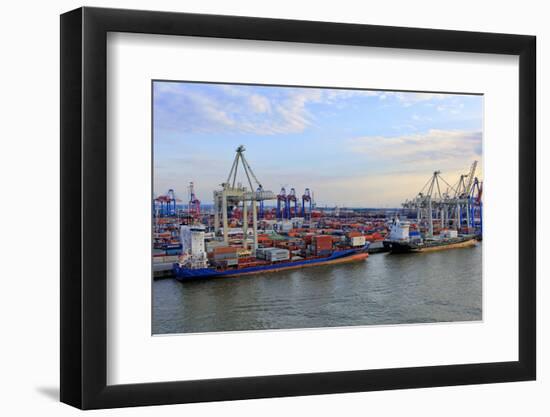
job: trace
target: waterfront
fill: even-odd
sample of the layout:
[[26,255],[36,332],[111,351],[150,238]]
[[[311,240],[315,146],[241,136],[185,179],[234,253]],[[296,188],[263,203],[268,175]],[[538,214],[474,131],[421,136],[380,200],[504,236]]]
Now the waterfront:
[[476,321],[482,319],[482,246],[480,242],[476,247],[445,250],[430,253],[393,255],[387,253],[371,255],[366,262],[308,268],[300,270],[181,283],[173,279],[153,281],[153,301],[152,322],[153,334],[190,333],[276,329],[289,329],[435,322]]

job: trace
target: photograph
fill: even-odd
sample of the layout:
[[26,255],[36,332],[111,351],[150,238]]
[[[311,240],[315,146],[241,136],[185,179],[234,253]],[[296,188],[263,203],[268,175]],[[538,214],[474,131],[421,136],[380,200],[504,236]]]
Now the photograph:
[[[353,409],[403,415],[417,409],[424,417],[439,416],[450,402],[456,415],[493,414],[538,415],[547,390],[539,375],[550,372],[537,361],[537,345],[546,335],[540,332],[537,273],[540,266],[539,221],[544,153],[537,151],[540,107],[540,38],[550,34],[543,15],[522,4],[493,17],[495,8],[464,6],[438,20],[429,14],[438,7],[407,7],[383,5],[310,7],[291,2],[290,14],[221,2],[217,5],[153,10],[148,6],[63,6],[54,31],[46,5],[32,22],[41,30],[22,34],[27,46],[14,42],[19,73],[31,73],[51,42],[55,65],[44,65],[46,82],[34,83],[40,94],[20,95],[26,76],[6,85],[17,93],[11,103],[22,112],[13,135],[32,139],[41,152],[29,152],[28,139],[4,141],[19,146],[30,163],[15,162],[7,183],[16,172],[43,203],[36,264],[42,272],[49,264],[60,278],[57,287],[38,273],[34,291],[20,273],[27,261],[8,256],[15,270],[6,282],[19,284],[8,310],[19,314],[7,323],[24,330],[23,346],[42,345],[30,368],[14,359],[7,381],[28,381],[35,394],[17,390],[8,403],[10,409],[64,407],[66,414],[93,409],[101,415],[126,406],[146,416],[157,409],[169,415],[212,409],[206,414],[263,415],[269,402],[268,414],[333,414]],[[11,236],[28,238],[17,219],[36,219],[36,204],[8,205],[8,243],[24,256],[28,245],[11,243]],[[47,125],[59,131],[59,145],[43,140]],[[29,113],[29,97],[45,103],[44,111]],[[59,237],[59,254],[52,253],[51,237]]]
[[483,94],[277,85],[261,85],[179,80],[152,80],[152,335],[292,329],[312,329],[357,326],[483,321],[482,273],[483,201]]

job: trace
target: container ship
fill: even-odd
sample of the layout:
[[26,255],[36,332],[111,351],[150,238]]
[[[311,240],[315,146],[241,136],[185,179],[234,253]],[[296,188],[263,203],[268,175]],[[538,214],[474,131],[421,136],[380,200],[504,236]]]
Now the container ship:
[[478,240],[476,235],[470,234],[459,235],[457,230],[448,229],[444,229],[440,231],[439,235],[431,237],[422,237],[419,231],[410,231],[410,222],[406,221],[401,221],[395,217],[390,227],[390,233],[383,243],[385,248],[392,253],[426,252],[457,248],[461,248],[475,246]]
[[246,275],[281,271],[318,266],[363,261],[368,257],[369,242],[361,235],[336,236],[325,234],[310,236],[310,239],[294,239],[288,248],[274,247],[265,247],[251,248],[232,246],[216,241],[205,242],[205,232],[203,226],[182,226],[181,233],[183,252],[178,262],[173,264],[173,273],[176,278],[181,281],[225,277],[234,277]]

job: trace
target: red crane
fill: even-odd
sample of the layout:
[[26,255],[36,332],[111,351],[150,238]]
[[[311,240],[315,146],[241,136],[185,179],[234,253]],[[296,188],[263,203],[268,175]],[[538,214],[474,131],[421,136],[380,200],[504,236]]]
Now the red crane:
[[194,183],[190,181],[188,189],[189,196],[188,211],[190,217],[196,218],[200,217],[200,201],[196,196],[194,190]]
[[154,199],[155,206],[154,215],[159,217],[172,216],[176,214],[176,206],[178,201],[181,201],[176,198],[175,193],[173,189],[169,189],[167,193],[164,195],[159,196]]

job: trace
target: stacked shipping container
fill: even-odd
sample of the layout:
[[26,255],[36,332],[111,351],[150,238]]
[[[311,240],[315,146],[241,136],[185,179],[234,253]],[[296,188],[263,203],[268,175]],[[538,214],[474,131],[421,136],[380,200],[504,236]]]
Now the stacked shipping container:
[[313,250],[314,254],[318,256],[327,256],[331,254],[333,249],[333,237],[329,235],[315,235],[312,240]]
[[256,252],[256,257],[271,262],[282,261],[290,259],[290,254],[289,250],[285,249],[275,248],[259,248]]

